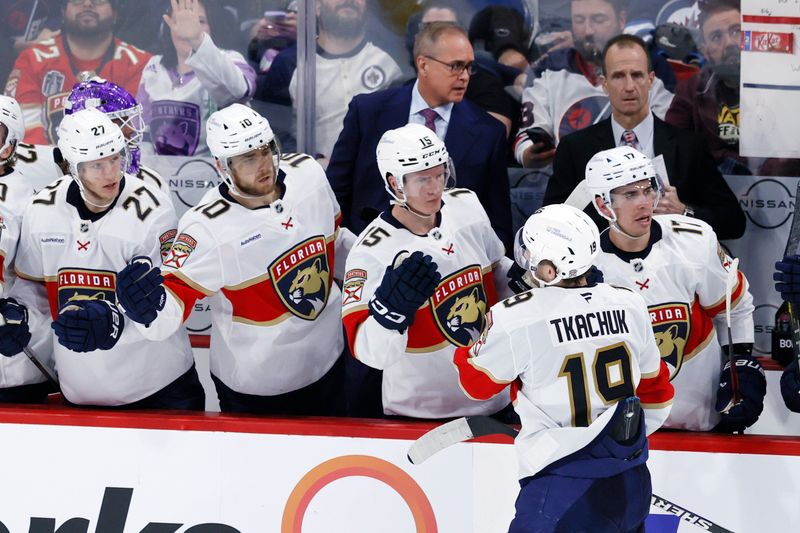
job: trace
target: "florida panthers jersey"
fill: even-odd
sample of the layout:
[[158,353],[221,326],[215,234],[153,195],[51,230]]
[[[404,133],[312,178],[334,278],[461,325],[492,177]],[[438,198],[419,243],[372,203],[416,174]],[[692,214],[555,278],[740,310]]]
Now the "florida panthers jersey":
[[[611,112],[608,96],[604,92],[599,79],[592,68],[574,49],[558,51],[548,56],[530,75],[533,79],[523,91],[522,100],[522,115],[520,129],[514,144],[515,159],[522,164],[522,154],[532,143],[527,134],[528,129],[540,128],[549,135],[556,147],[562,137],[576,131],[583,129],[609,117]],[[665,88],[660,78],[655,78],[650,90],[649,101],[651,109],[659,118],[663,119],[674,96]]]
[[[716,236],[710,226],[700,220],[679,215],[660,215],[653,218],[650,244],[643,252],[636,254],[620,252],[611,242],[607,232],[601,234],[601,250],[596,263],[603,272],[606,282],[627,287],[641,295],[648,306],[652,325],[662,358],[670,369],[672,382],[675,387],[675,403],[665,427],[693,430],[709,430],[719,422],[719,416],[714,407],[722,363],[726,355],[721,353],[720,343],[728,344],[725,317],[726,281],[731,260],[717,243]],[[732,291],[731,330],[734,343],[752,343],[754,338],[753,303],[745,276],[739,271]]]
[[[465,189],[455,189],[444,194],[440,225],[426,235],[414,235],[386,211],[362,232],[348,257],[343,288],[343,319],[352,353],[365,364],[383,370],[382,398],[385,414],[425,418],[436,418],[495,413],[510,403],[508,392],[481,404],[472,401],[459,389],[453,354],[457,347],[470,345],[477,341],[484,326],[488,308],[497,301],[498,290],[504,295],[508,294],[506,274],[510,261],[503,257],[504,248],[490,226],[488,218],[474,193]],[[381,282],[387,267],[392,264],[397,253],[404,250],[411,252],[418,250],[431,256],[443,278],[432,297],[416,312],[412,326],[402,332],[386,329],[370,316],[367,303]]]
[[17,148],[16,152],[17,158],[15,168],[33,188],[36,192],[60,178],[64,173],[56,163],[54,157],[54,152],[55,146],[49,145],[35,145],[24,143],[20,143]]
[[32,185],[15,169],[10,173],[0,177],[0,295],[5,294],[5,290],[13,279],[13,262],[16,252],[24,210],[34,192]]
[[284,153],[278,178],[282,191],[281,198],[263,208],[247,209],[235,201],[224,184],[208,192],[198,206],[186,212],[180,222],[177,237],[163,266],[168,297],[166,305],[155,322],[143,332],[149,335],[166,336],[188,317],[196,300],[207,297],[211,308],[210,368],[213,375],[237,392],[263,396],[273,396],[299,389],[317,381],[333,366],[343,349],[341,326],[341,293],[334,280],[336,255],[346,252],[348,230],[339,231],[340,211],[322,167],[309,155]]
[[26,126],[25,142],[40,144],[57,144],[56,129],[63,115],[64,106],[73,87],[79,81],[77,76],[82,71],[90,71],[105,79],[112,80],[132,94],[136,94],[141,74],[150,54],[118,39],[114,39],[113,43],[102,57],[92,61],[82,61],[70,55],[62,35],[53,38],[41,41],[22,51],[16,61],[5,88],[5,94],[16,98],[22,109]]
[[[71,301],[90,299],[116,300],[116,275],[136,256],[147,256],[158,266],[164,253],[168,251],[175,234],[176,216],[171,205],[157,188],[127,175],[115,204],[99,218],[87,215],[81,202],[77,182],[66,176],[46,187],[34,196],[24,215],[15,268],[21,279],[14,285],[38,286],[33,292],[46,296],[49,309],[41,309],[30,301],[31,296],[23,294],[20,298],[29,306],[39,310],[39,315],[31,317],[34,334],[50,331],[50,324],[62,306]],[[71,403],[97,405],[122,405],[142,399],[158,391],[186,372],[194,362],[185,329],[160,342],[148,340],[140,334],[132,321],[128,321],[119,341],[112,350],[75,353],[53,340],[53,352],[63,394]]]
[[485,399],[511,386],[515,408],[522,422],[522,429],[515,441],[521,479],[535,474],[548,465],[579,450],[589,444],[607,424],[618,400],[636,394],[644,408],[647,434],[659,428],[668,415],[673,392],[669,382],[669,372],[660,359],[644,301],[631,290],[600,284],[595,286],[570,288],[552,287],[532,290],[504,300],[492,307],[486,329],[480,340],[470,348],[459,348],[455,357],[461,384],[465,392],[475,399]]

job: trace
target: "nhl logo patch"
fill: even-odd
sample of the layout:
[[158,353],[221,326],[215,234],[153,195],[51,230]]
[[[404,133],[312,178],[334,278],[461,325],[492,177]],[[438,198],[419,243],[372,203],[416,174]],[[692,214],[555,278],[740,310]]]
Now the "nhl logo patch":
[[367,271],[360,269],[353,269],[346,273],[343,286],[343,305],[345,305],[361,301],[363,293],[363,289],[367,276]]
[[196,249],[197,241],[192,237],[189,234],[181,233],[175,240],[170,249],[165,260],[164,260],[162,265],[177,269],[182,267],[192,252]]
[[677,375],[684,360],[686,344],[691,331],[690,312],[689,306],[684,303],[672,302],[648,307],[651,323],[662,360],[666,363],[670,371],[670,380]]
[[104,300],[116,302],[116,273],[107,271],[84,269],[63,268],[58,271],[57,278],[57,296],[59,309],[70,303],[85,300]]
[[328,261],[326,241],[325,237],[320,235],[312,237],[305,241],[298,244],[277,258],[269,267],[270,278],[275,290],[285,307],[294,315],[307,320],[315,320],[326,304],[331,282],[331,270]]
[[487,302],[486,293],[483,283],[482,268],[478,265],[471,265],[452,274],[443,280],[435,290],[430,302],[437,326],[440,331],[448,341],[457,346],[465,347],[471,345],[477,341],[485,328],[486,322]]

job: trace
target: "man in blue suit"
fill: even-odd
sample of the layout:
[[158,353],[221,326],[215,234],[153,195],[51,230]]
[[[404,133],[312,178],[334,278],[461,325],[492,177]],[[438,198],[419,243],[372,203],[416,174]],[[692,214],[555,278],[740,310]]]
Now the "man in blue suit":
[[465,31],[453,23],[436,22],[426,25],[417,36],[414,48],[418,77],[413,85],[355,96],[350,103],[342,131],[334,147],[327,170],[328,178],[342,210],[344,226],[359,234],[376,215],[389,206],[389,195],[384,189],[375,158],[376,147],[383,133],[410,123],[425,124],[444,140],[454,164],[458,187],[471,189],[476,193],[490,218],[493,228],[509,251],[512,241],[509,185],[507,171],[507,151],[505,130],[502,124],[472,103],[463,99],[473,66],[474,54]]

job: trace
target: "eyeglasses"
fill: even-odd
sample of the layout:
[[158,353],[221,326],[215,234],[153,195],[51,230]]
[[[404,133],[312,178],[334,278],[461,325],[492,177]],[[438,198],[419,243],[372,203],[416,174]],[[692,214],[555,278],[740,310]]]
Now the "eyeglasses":
[[[111,0],[88,0],[93,7],[97,7],[99,6],[108,4]],[[69,5],[78,6],[85,4],[87,0],[68,0]]]
[[474,61],[465,62],[461,61],[455,61],[451,63],[447,63],[439,60],[431,56],[425,55],[425,57],[443,65],[449,69],[449,73],[454,76],[460,76],[465,70],[470,75],[475,74],[476,68]]

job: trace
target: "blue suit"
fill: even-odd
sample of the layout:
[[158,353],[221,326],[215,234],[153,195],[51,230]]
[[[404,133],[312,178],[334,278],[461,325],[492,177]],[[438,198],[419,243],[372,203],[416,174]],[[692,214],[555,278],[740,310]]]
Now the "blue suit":
[[[390,198],[384,187],[376,161],[376,147],[384,132],[404,126],[408,121],[413,84],[353,97],[344,120],[343,128],[333,150],[326,174],[342,210],[343,218],[342,224],[358,235],[379,212],[388,209]],[[444,141],[456,169],[457,186],[475,191],[489,217],[495,231],[510,252],[512,242],[510,201],[505,130],[501,123],[466,99],[453,106]]]

